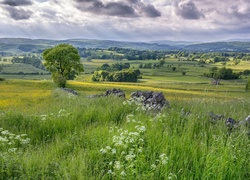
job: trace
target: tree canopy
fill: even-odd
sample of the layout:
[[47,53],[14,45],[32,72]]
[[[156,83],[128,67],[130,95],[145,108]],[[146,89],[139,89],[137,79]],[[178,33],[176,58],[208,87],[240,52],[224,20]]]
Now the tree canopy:
[[66,80],[70,80],[74,79],[76,75],[77,75],[84,70],[83,66],[80,62],[80,56],[77,49],[71,45],[67,44],[60,44],[52,48],[46,49],[43,53],[43,58],[45,61],[44,65],[52,74],[53,80],[61,87],[65,87],[66,83]]

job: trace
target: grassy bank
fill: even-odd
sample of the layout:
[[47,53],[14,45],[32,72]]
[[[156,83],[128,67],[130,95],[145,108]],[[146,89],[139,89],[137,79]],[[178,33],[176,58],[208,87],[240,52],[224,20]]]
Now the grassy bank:
[[[1,129],[0,160],[0,179],[210,179],[246,179],[250,176],[249,143],[248,129],[243,126],[232,131],[228,130],[223,119],[214,123],[208,115],[210,111],[241,121],[249,115],[250,103],[249,95],[243,91],[234,92],[189,90],[181,89],[168,89],[161,86],[149,86],[130,84],[103,83],[103,84],[70,81],[68,87],[75,89],[79,92],[80,96],[73,96],[59,90],[49,81],[22,81],[9,80],[1,82],[0,103],[0,125]],[[163,91],[165,96],[170,102],[170,108],[166,108],[161,112],[146,112],[134,105],[124,104],[125,100],[114,97],[86,98],[87,95],[101,92],[114,87],[124,90],[128,99],[130,92],[137,90],[146,90]]]

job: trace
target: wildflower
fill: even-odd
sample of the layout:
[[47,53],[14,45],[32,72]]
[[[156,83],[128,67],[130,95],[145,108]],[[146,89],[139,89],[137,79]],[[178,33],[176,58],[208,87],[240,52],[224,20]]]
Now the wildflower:
[[139,147],[138,152],[141,153],[142,151],[142,147]]
[[99,151],[103,154],[107,152],[105,148],[104,150],[103,148]]
[[10,153],[15,153],[17,150],[17,148],[11,148],[7,151]]
[[135,157],[135,155],[133,154],[129,154],[125,156],[125,159],[128,161],[130,161],[134,159]]
[[30,140],[30,138],[25,138],[27,139],[21,139],[21,142],[19,143],[24,144],[29,144]]
[[167,164],[168,160],[168,158],[165,153],[162,154],[158,157],[160,157],[160,161],[163,165]]
[[106,173],[113,175],[111,174],[115,174],[111,171],[113,170],[108,170],[108,172]]
[[8,142],[8,139],[5,137],[0,136],[0,142]]
[[109,150],[113,149],[109,146],[106,146],[107,151],[108,150]]
[[152,164],[151,167],[152,170],[155,170],[157,166],[154,164]]
[[124,170],[120,173],[122,175],[120,176],[125,176],[126,174]]
[[175,174],[171,173],[169,173],[168,179],[171,180],[174,178],[175,179],[177,179],[177,176]]
[[144,126],[136,126],[135,128],[140,132],[145,132],[146,131],[146,127]]
[[5,130],[1,132],[3,135],[8,135],[9,133],[9,131],[7,130]]
[[114,154],[116,154],[116,149],[112,149],[111,153]]
[[119,170],[123,167],[122,166],[120,162],[121,161],[115,161],[114,164],[114,169]]

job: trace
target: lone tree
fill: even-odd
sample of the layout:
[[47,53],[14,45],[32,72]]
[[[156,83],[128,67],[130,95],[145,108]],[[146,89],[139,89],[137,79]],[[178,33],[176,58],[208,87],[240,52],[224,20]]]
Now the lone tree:
[[53,81],[60,87],[65,87],[66,85],[66,81],[69,80],[73,80],[79,73],[84,71],[83,65],[80,62],[80,56],[77,49],[71,45],[67,44],[60,44],[56,46],[45,50],[42,55],[44,60],[45,60],[45,66],[52,74]]

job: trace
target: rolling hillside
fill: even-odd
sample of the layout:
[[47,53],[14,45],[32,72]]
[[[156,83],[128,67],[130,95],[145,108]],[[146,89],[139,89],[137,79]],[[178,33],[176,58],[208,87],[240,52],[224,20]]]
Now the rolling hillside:
[[101,40],[79,39],[57,40],[34,39],[14,38],[0,38],[0,55],[4,56],[8,56],[17,54],[28,53],[41,53],[45,49],[54,45],[62,43],[68,43],[80,48],[101,48],[106,49],[112,47],[118,47],[135,49],[142,50],[168,50],[166,51],[175,50],[200,51],[211,52],[215,51],[234,52],[250,52],[250,41],[236,41],[222,42],[200,43],[196,44],[195,42],[175,41],[156,41],[145,43],[147,42],[129,42],[121,41]]

